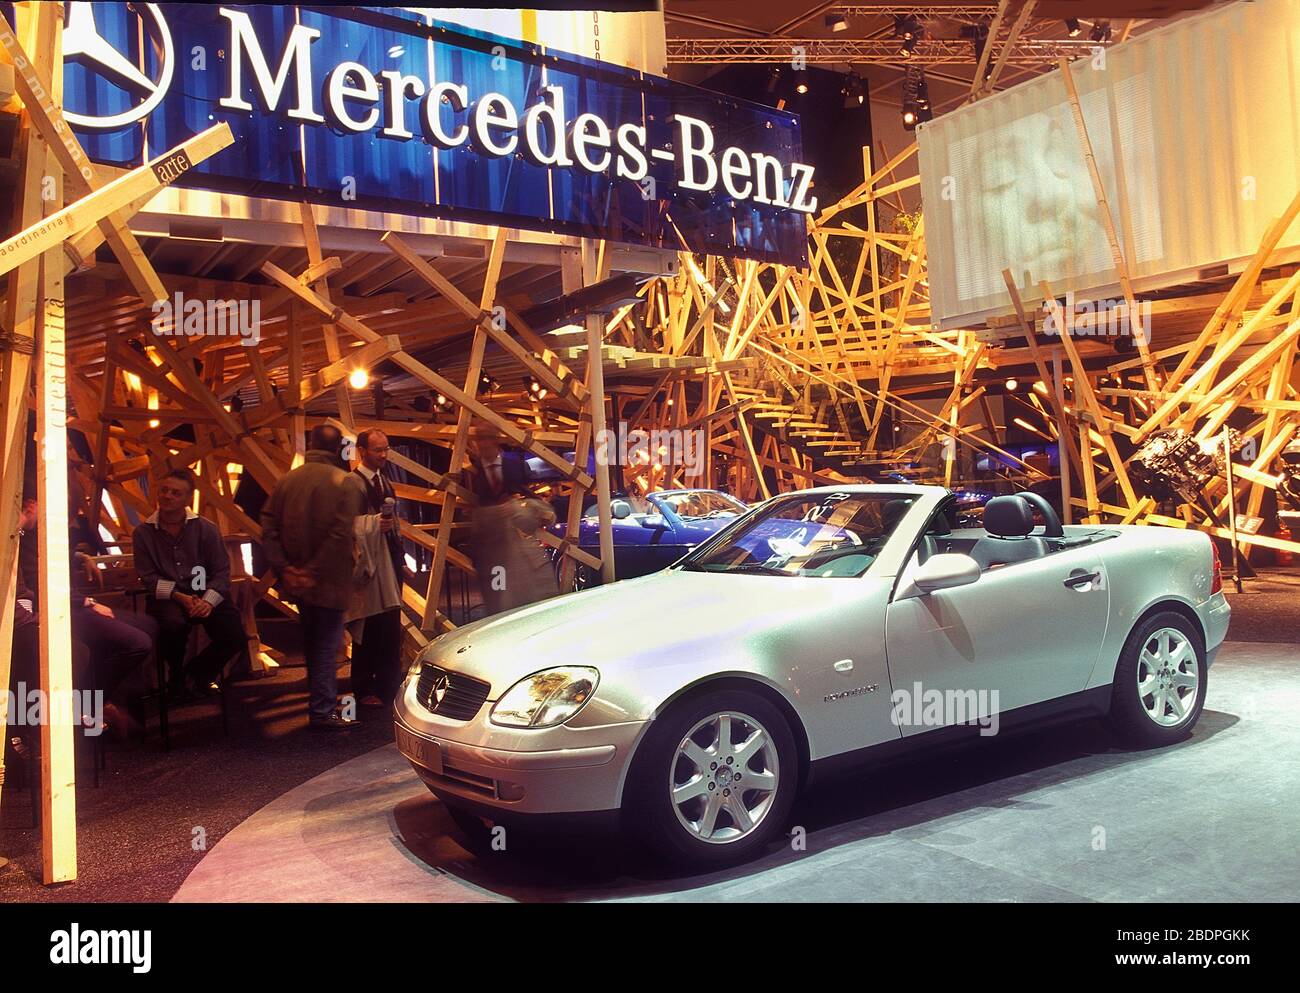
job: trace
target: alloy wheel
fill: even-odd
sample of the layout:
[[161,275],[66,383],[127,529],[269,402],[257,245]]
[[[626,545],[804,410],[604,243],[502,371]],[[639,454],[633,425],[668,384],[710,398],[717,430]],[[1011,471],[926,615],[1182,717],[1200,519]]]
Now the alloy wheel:
[[1150,720],[1163,727],[1174,727],[1186,720],[1195,707],[1199,682],[1199,662],[1194,646],[1183,632],[1171,627],[1164,627],[1152,633],[1143,644],[1136,669],[1138,696]]
[[746,837],[758,828],[776,801],[780,772],[776,743],[766,728],[752,717],[732,710],[705,717],[682,739],[676,750],[668,782],[673,809],[680,824],[698,840],[711,844],[728,844]]

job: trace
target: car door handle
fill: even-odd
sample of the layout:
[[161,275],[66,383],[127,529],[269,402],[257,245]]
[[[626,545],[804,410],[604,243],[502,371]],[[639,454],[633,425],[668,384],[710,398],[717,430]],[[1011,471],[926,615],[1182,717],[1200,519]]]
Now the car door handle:
[[1085,572],[1067,577],[1062,584],[1068,588],[1074,589],[1086,583],[1090,585],[1095,582],[1101,577],[1098,571]]

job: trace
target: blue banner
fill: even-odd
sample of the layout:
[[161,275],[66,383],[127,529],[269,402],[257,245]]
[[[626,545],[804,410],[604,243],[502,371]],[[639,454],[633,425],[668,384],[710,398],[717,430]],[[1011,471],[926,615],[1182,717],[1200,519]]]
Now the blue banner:
[[811,167],[802,164],[798,117],[645,73],[388,10],[359,7],[159,3],[68,3],[65,31],[65,113],[92,160],[132,167],[219,121],[229,122],[237,142],[184,176],[181,185],[249,195],[493,224],[794,264],[806,262],[806,215],[816,209]]

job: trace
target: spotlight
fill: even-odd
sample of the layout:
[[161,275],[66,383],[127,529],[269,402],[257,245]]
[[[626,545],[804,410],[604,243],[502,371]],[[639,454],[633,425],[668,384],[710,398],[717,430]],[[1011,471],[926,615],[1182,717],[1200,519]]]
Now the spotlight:
[[864,83],[861,77],[855,73],[850,73],[843,89],[844,107],[850,109],[855,106],[860,106],[865,103],[866,93]]
[[1111,26],[1109,21],[1096,21],[1093,26],[1090,33],[1091,40],[1098,43],[1109,41],[1111,34]]
[[438,407],[446,407],[449,402],[447,397],[440,393],[435,394],[435,402]]
[[838,33],[847,30],[848,26],[846,18],[839,14],[828,14],[825,18],[825,25],[833,32]]
[[802,95],[808,93],[809,87],[807,74],[801,71],[796,74],[796,80],[795,89],[798,94]]
[[894,21],[894,37],[902,40],[899,52],[900,58],[909,58],[915,53],[916,43],[924,35],[924,29],[918,18],[913,15],[896,15]]
[[1005,381],[1005,387],[1008,392],[1015,392],[1019,385],[1018,381],[1012,377]]
[[905,130],[912,131],[919,124],[931,120],[933,113],[928,95],[928,85],[924,71],[921,67],[913,65],[907,68],[903,84],[902,101],[903,123]]
[[354,389],[358,390],[365,389],[369,383],[369,375],[367,370],[363,368],[356,368],[350,374],[348,380],[350,386]]
[[916,15],[896,15],[894,19],[894,37],[906,40],[915,38],[921,35],[923,29]]
[[500,384],[487,373],[483,373],[480,378],[480,388],[483,392],[488,393],[494,392],[498,388]]
[[1072,17],[1064,20],[1069,37],[1077,37],[1081,31],[1081,26],[1078,19]]

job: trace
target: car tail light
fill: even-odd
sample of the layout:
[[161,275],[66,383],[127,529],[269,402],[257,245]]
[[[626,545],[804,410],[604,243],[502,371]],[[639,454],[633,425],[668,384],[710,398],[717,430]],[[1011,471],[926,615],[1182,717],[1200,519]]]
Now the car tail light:
[[1211,539],[1212,559],[1212,582],[1210,591],[1211,595],[1221,592],[1223,584],[1222,581],[1222,572],[1220,556],[1215,542]]

